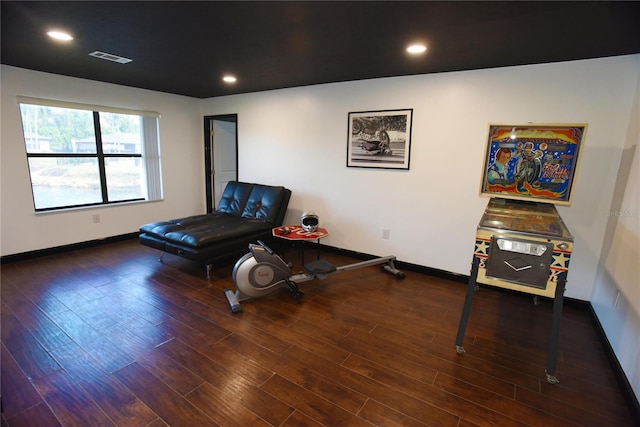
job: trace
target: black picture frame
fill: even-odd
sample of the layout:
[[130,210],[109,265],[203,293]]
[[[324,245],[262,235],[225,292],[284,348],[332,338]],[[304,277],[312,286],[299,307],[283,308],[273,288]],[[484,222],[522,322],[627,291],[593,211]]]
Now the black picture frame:
[[348,118],[347,167],[392,169],[409,170],[410,164],[411,138],[413,109],[399,109],[395,110],[365,111],[361,112],[349,112]]

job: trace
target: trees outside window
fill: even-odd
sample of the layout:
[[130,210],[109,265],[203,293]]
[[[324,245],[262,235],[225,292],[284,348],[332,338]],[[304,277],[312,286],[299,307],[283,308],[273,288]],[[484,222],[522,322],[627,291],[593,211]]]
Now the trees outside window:
[[35,211],[40,211],[133,201],[154,200],[161,198],[159,142],[158,133],[158,117],[140,114],[104,111],[93,108],[51,105],[42,102],[32,103],[20,103],[25,145],[32,188]]

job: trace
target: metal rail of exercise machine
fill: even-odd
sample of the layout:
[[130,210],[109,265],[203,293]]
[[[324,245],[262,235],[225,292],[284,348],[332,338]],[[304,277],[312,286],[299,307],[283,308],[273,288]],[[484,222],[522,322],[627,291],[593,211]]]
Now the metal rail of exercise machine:
[[263,297],[282,288],[288,288],[296,299],[300,299],[304,294],[297,284],[316,279],[325,279],[329,276],[338,273],[378,265],[382,265],[383,270],[392,274],[397,278],[402,279],[406,276],[394,266],[395,256],[385,256],[337,267],[324,260],[318,259],[304,265],[306,272],[292,275],[292,265],[287,263],[262,241],[258,241],[258,244],[249,244],[249,252],[237,261],[232,272],[232,277],[236,290],[225,289],[224,293],[232,312],[237,313],[242,312],[241,302],[249,299]]

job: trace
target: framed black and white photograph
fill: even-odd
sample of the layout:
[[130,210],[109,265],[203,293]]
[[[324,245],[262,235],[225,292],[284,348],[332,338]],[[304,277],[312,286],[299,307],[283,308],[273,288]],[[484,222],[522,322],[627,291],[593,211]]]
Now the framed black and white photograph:
[[353,167],[393,169],[409,169],[411,141],[412,109],[373,111],[363,112],[351,112],[348,116],[348,134],[347,167]]

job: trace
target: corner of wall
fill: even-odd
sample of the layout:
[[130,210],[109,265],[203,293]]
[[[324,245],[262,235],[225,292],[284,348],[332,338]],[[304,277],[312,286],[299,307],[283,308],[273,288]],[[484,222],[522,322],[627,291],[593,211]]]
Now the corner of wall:
[[640,366],[638,358],[638,348],[640,348],[640,290],[637,285],[640,281],[640,266],[637,261],[640,255],[640,151],[638,147],[640,140],[640,56],[637,56],[638,79],[633,103],[630,113],[626,135],[608,217],[606,236],[603,242],[595,284],[591,298],[593,309],[624,372],[637,399],[640,399]]

